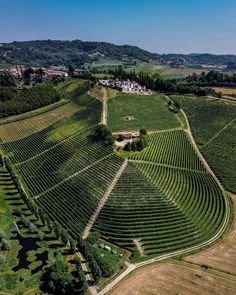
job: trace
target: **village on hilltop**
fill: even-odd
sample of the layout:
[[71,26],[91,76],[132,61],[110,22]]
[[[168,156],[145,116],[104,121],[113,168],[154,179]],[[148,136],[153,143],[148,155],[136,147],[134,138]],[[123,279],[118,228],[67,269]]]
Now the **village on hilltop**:
[[118,79],[114,80],[110,79],[102,80],[103,79],[99,80],[99,85],[104,87],[108,87],[116,89],[125,93],[131,93],[136,94],[149,95],[151,94],[151,90],[146,88],[145,86],[142,86],[138,83],[134,81],[126,80],[120,80]]

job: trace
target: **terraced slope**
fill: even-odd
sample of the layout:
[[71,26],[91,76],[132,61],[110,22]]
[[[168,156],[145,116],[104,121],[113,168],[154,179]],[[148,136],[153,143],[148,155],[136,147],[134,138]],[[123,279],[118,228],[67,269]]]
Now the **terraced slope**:
[[95,128],[93,127],[81,131],[72,136],[68,139],[63,141],[40,154],[24,162],[18,164],[17,167],[25,182],[30,190],[30,193],[34,196],[39,194],[53,186],[55,184],[62,181],[81,170],[112,153],[112,148],[103,146],[101,143],[93,141],[90,137]]
[[[112,149],[92,140],[91,135],[101,119],[101,102],[93,99],[87,95],[80,96],[81,109],[71,116],[27,137],[14,141],[3,143],[2,148],[9,157],[17,170],[22,182],[32,198],[53,220],[57,220],[63,226],[76,235],[83,232],[87,228],[95,212],[99,212],[91,229],[97,229],[106,237],[117,243],[134,251],[138,249],[141,255],[158,255],[182,249],[196,245],[213,237],[222,225],[225,215],[225,202],[223,194],[212,176],[207,171],[193,147],[186,132],[177,128],[171,131],[164,131],[151,134],[148,139],[149,143],[148,147],[141,152],[132,154],[128,162],[114,154]],[[167,110],[171,117],[171,123],[175,122],[175,116]]]
[[94,229],[100,230],[104,236],[129,249],[134,250],[137,245],[142,249],[141,254],[148,255],[157,255],[193,246],[205,241],[214,235],[220,227],[223,221],[225,212],[225,204],[223,195],[214,179],[207,171],[195,152],[184,131],[172,131],[151,135],[149,147],[142,152],[133,155],[128,166],[115,187],[97,219]]

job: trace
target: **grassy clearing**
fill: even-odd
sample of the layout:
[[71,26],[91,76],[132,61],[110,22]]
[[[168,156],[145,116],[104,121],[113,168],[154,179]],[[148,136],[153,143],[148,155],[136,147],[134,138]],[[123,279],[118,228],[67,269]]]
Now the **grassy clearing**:
[[122,94],[110,99],[108,103],[108,124],[109,128],[113,131],[124,131],[139,130],[142,128],[146,128],[148,131],[153,130],[159,130],[179,127],[180,123],[177,118],[176,115],[169,111],[167,107],[167,103],[166,98],[162,95],[155,95],[147,96],[127,94]]

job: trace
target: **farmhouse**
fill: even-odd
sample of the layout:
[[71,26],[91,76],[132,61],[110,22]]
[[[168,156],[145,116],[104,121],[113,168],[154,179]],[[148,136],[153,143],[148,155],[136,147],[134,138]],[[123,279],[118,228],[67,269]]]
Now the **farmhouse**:
[[133,137],[134,136],[130,133],[124,133],[126,134],[122,134],[123,140],[131,140]]
[[46,69],[44,72],[44,76],[48,78],[61,77],[67,77],[68,75],[68,73],[64,71],[50,69]]

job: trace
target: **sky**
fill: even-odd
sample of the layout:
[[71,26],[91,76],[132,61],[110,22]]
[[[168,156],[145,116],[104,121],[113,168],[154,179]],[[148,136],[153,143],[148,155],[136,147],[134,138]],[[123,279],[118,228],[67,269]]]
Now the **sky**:
[[0,0],[0,42],[6,42],[26,40],[56,39],[67,40],[79,39],[89,41],[104,41],[116,44],[126,44],[135,45],[152,52],[161,53],[199,53],[236,54],[236,0]]

